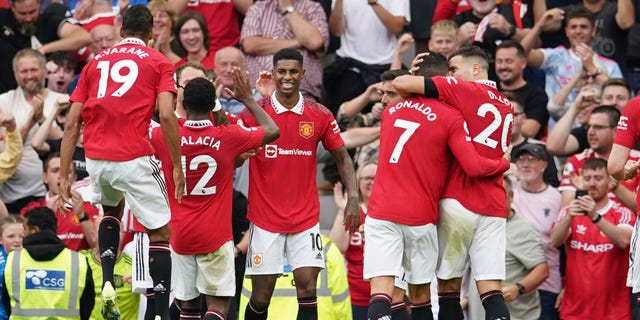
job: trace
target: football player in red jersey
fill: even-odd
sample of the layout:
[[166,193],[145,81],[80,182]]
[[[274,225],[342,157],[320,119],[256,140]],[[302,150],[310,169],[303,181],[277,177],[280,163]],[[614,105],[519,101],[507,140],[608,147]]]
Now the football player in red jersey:
[[[636,97],[629,102],[623,111],[618,123],[613,147],[609,156],[608,165],[608,172],[616,179],[622,181],[629,179],[635,178],[634,182],[638,182],[640,178],[636,177],[640,165],[640,161],[628,160],[631,152],[640,140],[640,97]],[[629,268],[627,280],[627,286],[631,287],[634,294],[640,292],[640,223],[636,223],[634,227],[630,252]],[[640,203],[640,197],[636,197],[636,203]],[[634,303],[640,304],[640,300]]]
[[[435,273],[438,248],[438,235],[436,231],[438,220],[438,202],[450,178],[447,173],[457,169],[474,179],[490,176],[498,177],[510,167],[506,158],[482,156],[474,147],[466,129],[467,125],[461,112],[436,99],[416,96],[387,107],[382,113],[379,162],[375,182],[369,203],[368,215],[365,225],[364,278],[371,282],[371,297],[369,311],[369,320],[386,319],[389,315],[389,295],[393,288],[393,271],[402,266],[405,271],[405,278],[409,285],[409,298],[412,304],[412,319],[432,319],[430,307],[430,283]],[[430,54],[420,66],[421,73],[437,68],[445,74],[448,65],[446,59],[441,54]],[[407,190],[399,194],[394,190]]]
[[[463,314],[459,302],[461,279],[466,264],[469,260],[473,266],[473,273],[488,319],[508,319],[509,313],[501,291],[501,281],[505,276],[505,249],[506,197],[501,175],[480,179],[469,177],[455,160],[448,174],[447,181],[440,203],[440,219],[438,223],[439,253],[437,273],[440,309],[438,319],[463,319]],[[513,120],[513,104],[498,91],[495,82],[488,80],[488,59],[481,47],[467,46],[454,51],[449,58],[451,77],[426,77],[404,76],[396,78],[393,83],[400,95],[421,94],[442,100],[462,113],[475,148],[481,156],[492,159],[500,158],[508,151]],[[475,231],[461,232],[463,228]]]
[[[187,190],[181,204],[170,198],[172,236],[171,241],[172,249],[175,253],[172,260],[174,273],[173,295],[182,302],[181,315],[186,317],[198,315],[200,311],[200,295],[205,295],[208,310],[204,319],[223,319],[228,311],[229,298],[235,294],[234,249],[231,220],[232,180],[236,157],[244,152],[275,140],[279,135],[278,127],[253,98],[248,78],[236,67],[233,72],[235,93],[229,90],[229,95],[243,102],[256,118],[257,127],[247,128],[235,125],[215,126],[210,118],[211,110],[216,103],[215,87],[207,78],[195,77],[184,87],[183,104],[187,113],[186,121],[180,128],[181,143]],[[161,161],[168,187],[172,186],[170,178],[172,167],[160,128],[153,128],[151,141],[156,151],[156,157]]]
[[154,283],[155,311],[152,317],[163,320],[168,318],[168,313],[171,272],[171,260],[169,248],[170,230],[168,224],[170,217],[166,187],[157,164],[152,157],[154,151],[149,142],[149,124],[157,102],[162,128],[174,168],[172,175],[175,186],[174,197],[181,202],[184,185],[184,177],[181,166],[178,126],[174,111],[175,82],[173,77],[175,70],[172,63],[160,53],[146,46],[152,30],[153,18],[146,6],[136,5],[128,9],[124,15],[121,33],[124,39],[117,45],[99,53],[83,69],[77,86],[71,97],[72,104],[69,114],[61,149],[60,195],[58,205],[61,210],[69,199],[68,169],[81,127],[84,122],[83,141],[87,162],[87,168],[106,214],[99,227],[99,247],[103,272],[103,316],[107,319],[119,319],[113,287],[113,270],[119,241],[120,217],[119,202],[124,197],[138,219],[146,228],[150,239],[149,270]]
[[[296,49],[283,49],[274,54],[272,75],[277,89],[271,96],[261,99],[258,103],[273,119],[281,130],[280,137],[267,145],[250,159],[249,209],[248,218],[251,222],[251,237],[247,258],[247,275],[251,275],[253,291],[245,313],[245,320],[266,319],[268,307],[278,274],[283,272],[285,254],[293,270],[299,304],[298,319],[317,319],[316,281],[320,269],[324,267],[324,262],[319,224],[319,202],[315,175],[317,170],[316,151],[320,141],[336,160],[337,166],[348,193],[348,202],[345,212],[345,226],[354,229],[359,226],[359,200],[352,161],[345,149],[336,120],[328,109],[312,100],[303,97],[299,89],[304,73],[302,56]],[[255,126],[256,120],[246,110],[240,114],[241,121],[248,126]]]

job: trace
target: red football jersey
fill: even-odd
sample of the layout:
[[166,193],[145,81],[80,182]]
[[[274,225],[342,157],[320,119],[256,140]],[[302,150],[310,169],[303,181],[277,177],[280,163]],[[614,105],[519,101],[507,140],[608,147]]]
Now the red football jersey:
[[[64,243],[67,248],[74,251],[86,250],[92,248],[87,241],[82,227],[73,208],[62,213],[57,209],[55,213],[57,221],[57,230],[56,234]],[[20,215],[24,216],[25,212],[34,208],[47,206],[46,196],[30,203],[20,211]],[[92,205],[88,202],[84,202],[83,206],[85,213],[93,222],[99,214],[99,209]]]
[[[250,169],[248,211],[247,218],[262,229],[279,233],[297,233],[308,229],[319,222],[319,201],[316,180],[317,163],[316,158],[316,149],[320,141],[326,150],[336,150],[344,145],[336,120],[328,109],[312,100],[300,96],[298,104],[289,111],[278,102],[275,95],[262,99],[258,103],[271,117],[280,129],[280,137],[264,147],[254,156],[250,158]],[[246,109],[238,116],[246,126],[255,126],[255,119]]]
[[[573,218],[570,229],[570,235],[565,246],[567,256],[565,282],[565,291],[560,314],[561,318],[569,320],[588,319],[631,319],[630,298],[630,289],[626,287],[626,280],[629,263],[629,248],[623,249],[615,246],[587,216],[578,216]],[[636,219],[634,214],[626,208],[610,200],[607,205],[598,211],[602,218],[617,226],[625,227],[632,231]],[[556,223],[569,212],[566,207],[557,218]]]
[[149,124],[156,105],[156,98],[159,93],[166,91],[175,93],[174,66],[165,56],[153,49],[145,46],[143,41],[133,38],[126,38],[117,45],[98,54],[83,68],[78,84],[71,97],[71,101],[83,103],[82,117],[85,124],[83,138],[86,158],[116,161],[127,161],[154,153],[148,138]]
[[240,33],[240,29],[238,21],[238,14],[232,1],[187,0],[187,10],[191,10],[200,12],[206,20],[210,37],[210,45],[208,49],[209,53],[213,55],[218,50],[227,46],[234,46],[239,43]]
[[[511,132],[513,121],[513,104],[497,90],[495,82],[487,80],[481,80],[474,82],[466,82],[461,79],[452,77],[432,77],[441,100],[459,110],[467,124],[469,134],[478,153],[484,157],[495,159],[501,158],[507,150],[511,140]],[[472,178],[465,174],[458,162],[453,162],[448,176],[443,198],[453,198],[459,201],[465,208],[479,214],[491,216],[506,217],[506,195],[503,187],[502,176],[497,175],[489,178]]]
[[[246,151],[260,146],[264,137],[264,130],[261,126],[248,129],[234,125],[216,127],[209,121],[186,121],[180,129],[182,166],[185,177],[185,194],[180,204],[173,196],[168,197],[172,215],[170,223],[172,232],[171,245],[174,251],[179,254],[204,254],[217,250],[226,242],[233,239],[231,219],[232,213],[232,181],[236,157]],[[156,156],[161,162],[167,188],[172,192],[175,188],[172,177],[173,165],[160,128],[153,128],[151,141],[157,151]]]
[[633,149],[637,142],[640,141],[640,97],[636,97],[628,102],[626,107],[625,107],[619,120],[614,143],[628,148]]
[[[214,54],[207,54],[206,56],[202,58],[199,62],[205,69],[206,70],[213,70],[215,66]],[[183,65],[189,61],[186,57],[175,63],[175,67],[177,68]]]
[[[628,102],[626,107],[625,107],[619,120],[615,137],[614,143],[628,148],[632,149],[629,158],[638,161],[640,157],[634,159],[635,150],[633,150],[635,146],[640,140],[640,97],[636,97]],[[630,185],[626,187],[633,191],[638,191],[640,184],[640,177],[636,176],[636,178],[631,181],[624,181]],[[636,203],[640,207],[640,197],[636,196]]]
[[475,150],[470,138],[465,131],[465,122],[460,112],[437,100],[423,97],[416,97],[399,102],[385,109],[381,117],[380,147],[376,177],[368,207],[368,215],[374,218],[415,226],[438,222],[438,203],[445,185],[452,155],[461,162],[469,174],[475,176],[498,175],[509,168],[509,163],[505,158],[492,159],[481,157]]
[[112,26],[114,25],[114,21],[117,15],[112,12],[106,12],[102,13],[98,13],[94,15],[88,19],[81,21],[79,21],[81,27],[85,29],[86,31],[91,32],[92,29],[101,24],[106,24]]

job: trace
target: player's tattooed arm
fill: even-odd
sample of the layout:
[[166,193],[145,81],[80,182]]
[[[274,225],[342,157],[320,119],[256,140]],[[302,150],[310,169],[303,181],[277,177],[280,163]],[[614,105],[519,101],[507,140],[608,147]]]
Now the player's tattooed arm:
[[344,225],[346,230],[352,233],[356,231],[360,224],[360,216],[359,199],[353,163],[344,146],[341,147],[330,151],[336,162],[340,176],[347,190],[347,201],[344,213]]

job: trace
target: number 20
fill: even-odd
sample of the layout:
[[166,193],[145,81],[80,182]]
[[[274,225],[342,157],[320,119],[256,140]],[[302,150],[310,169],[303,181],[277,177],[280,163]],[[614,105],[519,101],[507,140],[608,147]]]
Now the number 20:
[[507,139],[510,126],[513,121],[513,114],[506,114],[503,124],[502,121],[502,117],[499,111],[495,105],[489,103],[485,103],[478,108],[477,115],[482,117],[486,117],[488,113],[492,114],[494,118],[492,123],[491,123],[481,132],[473,138],[473,141],[495,149],[497,146],[498,142],[490,137],[496,130],[499,130],[502,122],[501,145],[502,151],[506,152],[508,145]]
[[[97,64],[97,68],[100,69],[100,78],[98,88],[97,98],[103,98],[106,94],[109,77],[114,82],[123,84],[110,95],[117,97],[123,96],[133,85],[136,82],[139,72],[137,64],[132,60],[122,60],[117,62],[110,68],[110,61],[101,61]],[[126,68],[130,71],[124,75],[120,74],[123,68]]]

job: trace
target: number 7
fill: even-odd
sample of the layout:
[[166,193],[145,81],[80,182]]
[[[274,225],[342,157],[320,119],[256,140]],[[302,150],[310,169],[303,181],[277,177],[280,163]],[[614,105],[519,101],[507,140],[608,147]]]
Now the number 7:
[[406,130],[400,135],[400,136],[394,148],[389,161],[391,163],[398,163],[401,154],[405,144],[409,139],[415,132],[420,125],[419,123],[409,121],[401,119],[397,119],[394,123],[394,127],[402,128]]

